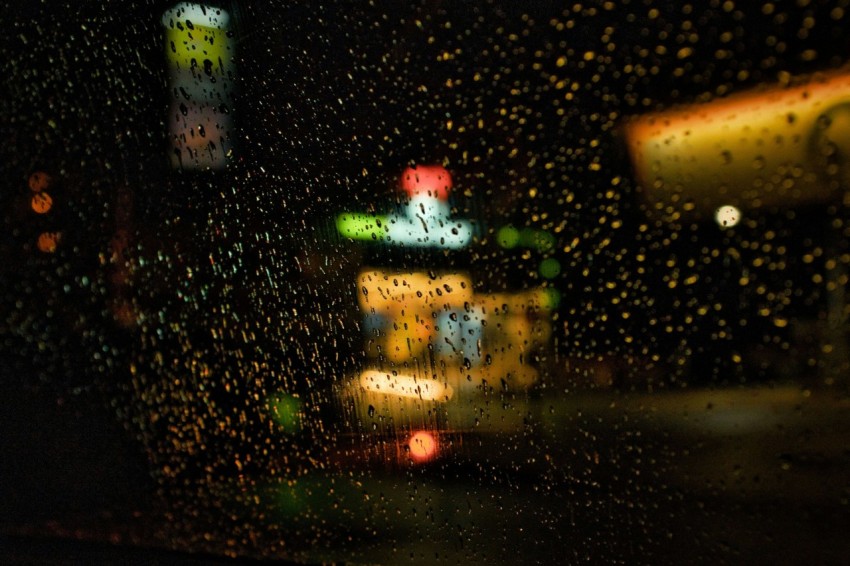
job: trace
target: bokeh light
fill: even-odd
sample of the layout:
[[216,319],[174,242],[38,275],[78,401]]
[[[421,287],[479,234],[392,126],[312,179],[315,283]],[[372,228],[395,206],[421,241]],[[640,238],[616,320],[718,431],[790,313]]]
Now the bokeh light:
[[426,431],[419,431],[412,434],[408,442],[409,452],[410,458],[415,462],[425,462],[431,460],[436,456],[438,449],[437,441],[433,435]]
[[59,242],[61,238],[61,234],[58,232],[44,232],[39,235],[37,241],[37,246],[40,251],[46,253],[52,253],[56,251]]
[[726,205],[717,209],[715,216],[715,220],[720,227],[729,228],[733,227],[739,223],[741,218],[741,213],[739,209],[731,205]]
[[45,214],[51,210],[53,203],[52,197],[47,192],[40,192],[33,195],[31,199],[31,206],[32,210],[39,214]]
[[39,193],[48,188],[50,184],[51,180],[50,176],[43,172],[39,171],[31,174],[28,180],[28,184],[31,191],[35,193]]

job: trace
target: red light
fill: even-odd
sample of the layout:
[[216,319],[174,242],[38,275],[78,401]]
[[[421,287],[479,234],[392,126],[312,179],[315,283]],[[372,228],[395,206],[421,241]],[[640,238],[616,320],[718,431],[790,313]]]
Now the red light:
[[432,459],[436,456],[438,449],[438,444],[436,439],[431,433],[424,431],[419,431],[412,434],[408,442],[409,456],[413,461],[418,463],[425,462]]
[[450,174],[444,167],[437,165],[426,166],[422,165],[407,168],[401,175],[400,184],[401,189],[408,193],[411,198],[420,195],[435,197],[441,200],[446,200],[452,187],[452,179]]

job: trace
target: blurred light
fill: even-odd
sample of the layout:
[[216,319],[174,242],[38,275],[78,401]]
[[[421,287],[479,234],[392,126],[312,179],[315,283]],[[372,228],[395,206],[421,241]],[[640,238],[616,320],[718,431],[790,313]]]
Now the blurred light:
[[731,205],[727,205],[718,208],[715,214],[715,220],[719,226],[726,228],[731,228],[738,224],[741,218],[741,213],[739,209]]
[[453,185],[450,173],[443,167],[439,165],[420,165],[407,168],[402,174],[400,180],[400,188],[406,192],[411,198],[421,196],[436,198],[440,200],[447,200],[451,189]]
[[433,247],[451,249],[462,249],[471,241],[473,230],[469,221],[451,219],[451,208],[447,201],[451,185],[451,177],[445,168],[434,165],[406,169],[400,180],[399,188],[408,194],[409,198],[404,214],[377,216],[358,213],[344,213],[337,216],[336,225],[338,232],[345,237],[360,240],[384,241],[389,244],[416,247]]
[[438,448],[437,440],[431,433],[424,431],[418,431],[411,435],[408,441],[409,453],[410,458],[416,462],[424,462],[432,459],[436,456]]
[[39,193],[46,189],[50,186],[52,180],[50,176],[43,172],[35,172],[28,178],[28,184],[31,191],[35,193]]
[[[412,368],[406,372],[415,375],[417,383],[424,383],[418,376],[433,377],[459,391],[475,390],[484,378],[489,382],[510,374],[511,386],[522,388],[536,383],[538,373],[533,365],[525,362],[521,352],[545,345],[551,334],[550,313],[560,303],[560,294],[556,289],[541,287],[516,292],[496,293],[475,293],[472,279],[464,274],[438,274],[426,272],[401,273],[377,270],[364,270],[357,279],[358,298],[367,329],[365,349],[371,358]],[[362,385],[368,390],[386,393],[387,386],[377,380]],[[371,377],[382,376],[386,383],[388,373],[374,370],[363,374]],[[414,381],[394,385],[408,393]],[[426,371],[436,360],[438,369]]]
[[501,248],[511,249],[517,246],[520,241],[520,232],[512,226],[505,226],[500,228],[497,234],[497,240]]
[[430,378],[415,377],[410,375],[394,375],[390,373],[373,370],[366,370],[361,373],[359,383],[364,389],[371,392],[409,398],[419,399],[427,401],[445,401],[451,399],[454,393],[452,387]]
[[46,253],[52,253],[56,251],[59,242],[61,238],[61,233],[57,232],[44,232],[39,235],[37,241],[37,246],[40,251]]
[[38,192],[31,197],[31,207],[34,212],[41,214],[45,214],[51,210],[53,203],[52,197],[47,192]]
[[551,279],[555,277],[560,274],[561,270],[561,265],[559,261],[553,258],[547,258],[542,261],[539,266],[539,272],[543,277],[547,279]]
[[302,424],[301,416],[302,404],[299,398],[292,395],[284,393],[279,393],[270,397],[267,401],[267,405],[272,415],[273,420],[286,432],[297,432],[301,430]]
[[543,252],[551,250],[555,244],[555,239],[553,235],[546,231],[529,229],[531,228],[526,228],[521,233],[521,242],[522,244],[539,252]]
[[361,273],[358,279],[359,299],[361,310],[366,316],[380,315],[385,323],[378,333],[372,338],[389,361],[400,363],[426,353],[429,346],[445,340],[438,330],[435,321],[441,314],[451,311],[464,310],[465,305],[471,305],[474,298],[472,280],[464,274],[439,274],[434,277],[427,273],[419,272],[400,274],[369,270]]
[[555,237],[547,231],[525,228],[521,231],[510,225],[508,225],[499,229],[497,233],[497,242],[502,248],[511,249],[519,246],[527,248],[533,249],[539,252],[545,252],[553,249],[556,242]]
[[386,232],[384,228],[387,224],[387,217],[356,213],[345,213],[338,216],[336,222],[336,226],[340,235],[357,240],[377,240],[383,238]]
[[194,65],[202,64],[203,59],[209,59],[215,62],[219,60],[225,61],[231,59],[223,33],[229,25],[229,13],[223,10],[194,3],[182,2],[167,10],[162,17],[162,24],[167,28],[174,30],[178,33],[169,34],[171,59],[175,63],[188,68]]
[[639,182],[651,201],[687,204],[685,210],[701,211],[707,215],[731,201],[744,211],[747,207],[780,206],[803,202],[821,202],[836,199],[835,183],[827,182],[836,175],[841,175],[845,186],[850,174],[850,169],[831,173],[826,166],[825,148],[830,147],[846,157],[850,150],[844,117],[850,95],[850,74],[846,72],[817,76],[807,84],[792,88],[780,85],[770,89],[739,94],[675,110],[648,115],[631,121],[625,129],[629,150]]
[[170,90],[174,93],[169,110],[172,152],[171,159],[173,166],[189,169],[219,169],[225,166],[231,146],[232,121],[229,112],[231,101],[234,42],[228,34],[229,14],[225,10],[194,3],[182,2],[163,13],[162,24],[166,29],[165,48],[169,71]]

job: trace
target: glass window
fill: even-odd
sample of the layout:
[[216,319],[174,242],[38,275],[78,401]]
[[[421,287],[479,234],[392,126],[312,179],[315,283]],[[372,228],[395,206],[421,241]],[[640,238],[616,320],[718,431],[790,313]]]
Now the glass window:
[[850,137],[849,16],[844,1],[746,2],[707,0],[663,4],[642,1],[441,3],[117,2],[71,4],[52,0],[4,11],[0,44],[8,94],[0,107],[4,188],[0,195],[0,364],[7,403],[0,417],[0,525],[11,562],[228,559],[385,563],[646,562],[840,562],[848,550],[848,312]]

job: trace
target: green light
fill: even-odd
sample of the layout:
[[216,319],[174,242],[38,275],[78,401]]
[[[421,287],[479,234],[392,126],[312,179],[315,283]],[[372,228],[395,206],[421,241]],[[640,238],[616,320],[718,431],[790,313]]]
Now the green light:
[[547,258],[542,261],[539,266],[539,272],[541,276],[547,279],[552,279],[561,273],[561,266],[559,261],[553,258]]
[[520,242],[520,234],[518,230],[512,226],[508,225],[500,228],[497,234],[497,240],[499,245],[503,248],[512,249]]
[[499,229],[496,238],[498,243],[502,248],[511,249],[519,246],[533,249],[542,253],[548,252],[554,249],[556,242],[555,237],[550,233],[546,231],[536,230],[529,228],[524,228],[521,231],[510,225],[506,225]]
[[336,226],[340,235],[357,240],[378,240],[383,239],[386,234],[384,227],[387,223],[386,217],[355,213],[345,213],[339,215],[336,220]]
[[290,394],[280,393],[269,398],[267,403],[273,419],[285,432],[292,433],[300,431],[302,425],[301,418],[301,401]]
[[555,237],[548,232],[526,229],[522,231],[521,237],[522,242],[525,246],[536,249],[539,252],[546,252],[552,250],[555,245]]
[[544,290],[546,294],[545,303],[545,307],[550,310],[554,310],[559,306],[561,299],[561,293],[557,289],[549,288]]

